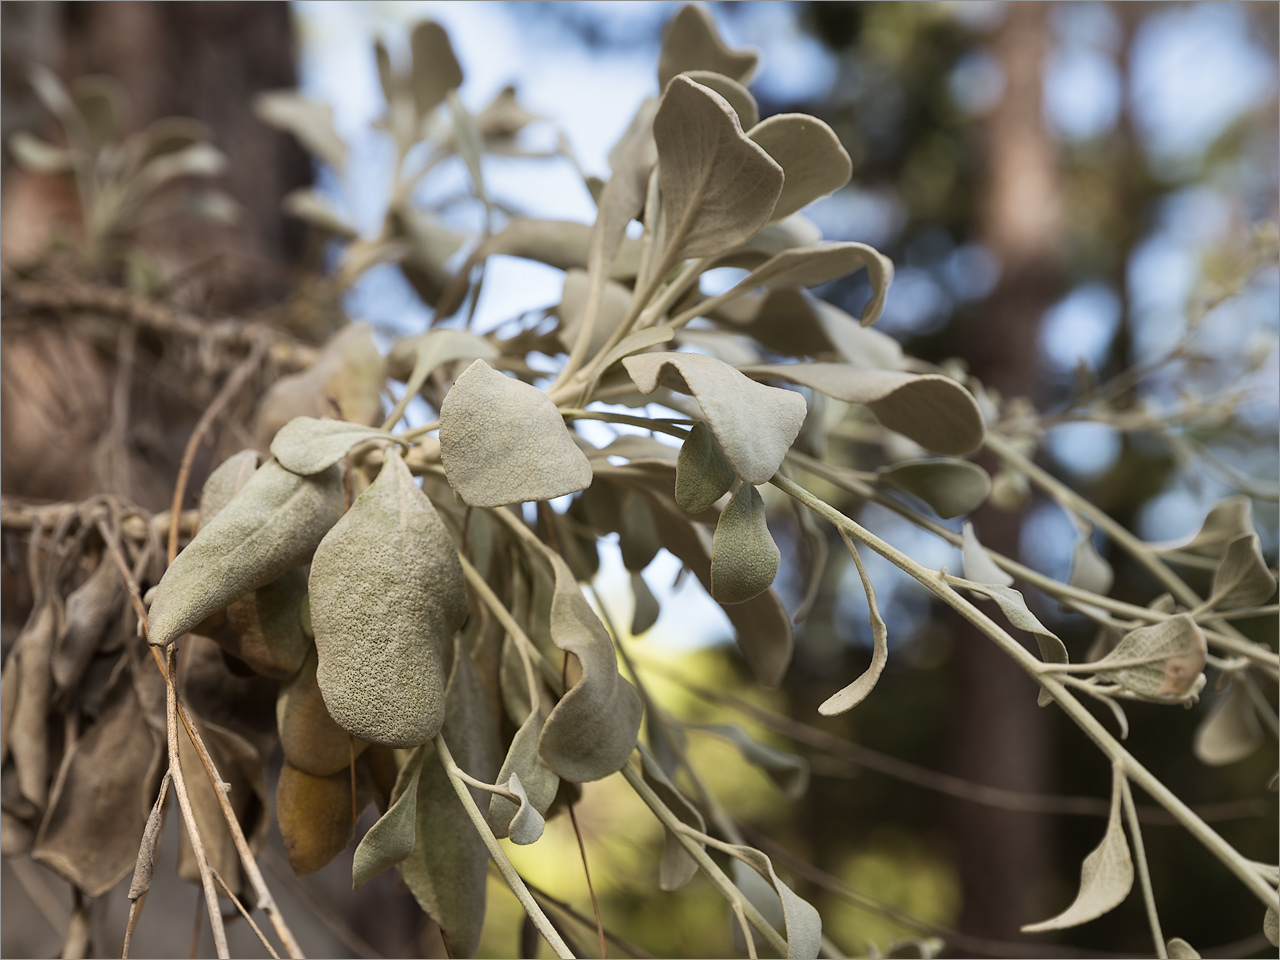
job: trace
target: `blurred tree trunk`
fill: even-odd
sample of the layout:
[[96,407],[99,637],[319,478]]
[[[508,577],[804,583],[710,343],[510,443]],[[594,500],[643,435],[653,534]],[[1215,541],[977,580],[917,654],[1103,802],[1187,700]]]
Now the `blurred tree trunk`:
[[[1036,395],[1039,318],[1058,294],[1061,229],[1061,191],[1055,153],[1042,116],[1042,67],[1047,50],[1051,4],[1010,4],[1004,22],[994,34],[990,52],[1004,71],[1005,95],[985,125],[985,169],[978,202],[979,238],[1001,263],[1001,281],[971,324],[973,373],[1003,397]],[[1044,712],[1036,706],[1036,685],[981,633],[964,624],[952,663],[956,694],[951,754],[958,775],[985,784],[1038,793],[1050,790],[1049,743]],[[999,939],[1020,939],[1019,926],[1048,916],[1041,883],[1051,869],[1052,823],[1041,815],[1011,813],[968,804],[956,804],[952,821],[960,864],[964,900],[960,926],[965,933]],[[1006,555],[1018,556],[1020,514],[986,506],[976,517],[976,527],[984,544]]]

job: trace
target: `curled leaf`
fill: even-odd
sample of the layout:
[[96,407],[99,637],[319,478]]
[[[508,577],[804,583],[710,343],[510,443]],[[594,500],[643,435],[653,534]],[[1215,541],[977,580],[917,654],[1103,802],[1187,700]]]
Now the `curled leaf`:
[[464,502],[472,506],[493,507],[512,503],[551,499],[587,488],[593,479],[590,464],[571,436],[554,404],[541,390],[494,371],[484,360],[476,360],[456,381],[442,403],[440,422],[441,459],[450,485]]
[[822,931],[821,918],[816,909],[793,891],[778,877],[769,858],[759,850],[741,845],[725,845],[722,849],[750,868],[771,885],[781,904],[789,958],[807,958],[817,960],[821,946]]
[[1252,532],[1232,539],[1228,544],[1214,576],[1209,604],[1220,609],[1242,608],[1262,604],[1276,592],[1277,582],[1262,556],[1259,537]]
[[65,628],[57,638],[51,661],[53,679],[60,694],[70,692],[80,681],[106,633],[115,621],[115,615],[124,599],[124,584],[119,570],[107,555],[105,549],[97,565],[87,579],[67,597],[65,610],[66,618]]
[[1225,693],[1215,703],[1196,731],[1193,743],[1194,754],[1202,762],[1211,766],[1225,766],[1250,756],[1265,742],[1253,701],[1243,683],[1232,682]]
[[583,595],[567,564],[556,554],[547,553],[556,578],[550,618],[551,638],[558,648],[576,656],[583,672],[579,680],[563,695],[547,719],[538,742],[538,752],[547,765],[562,778],[577,783],[600,779],[620,769],[634,749],[644,709],[639,694],[619,673],[611,640]]
[[454,544],[435,510],[397,453],[389,451],[379,475],[318,546],[310,573],[311,617],[318,656],[317,680],[330,713],[343,728],[361,739],[401,747],[416,746],[436,736],[444,721],[447,659],[453,636],[468,615],[467,592]]
[[879,611],[876,594],[856,549],[850,541],[846,541],[863,585],[869,608],[869,620],[873,634],[873,653],[871,663],[866,671],[852,683],[838,691],[821,704],[817,710],[824,716],[833,716],[846,712],[859,704],[872,692],[887,663],[888,651],[887,627]]
[[520,783],[524,802],[518,806],[506,798],[495,794],[490,797],[487,820],[496,837],[507,837],[519,817],[524,817],[526,822],[533,823],[524,808],[529,807],[541,817],[545,815],[555,798],[560,782],[558,775],[547,765],[538,752],[538,743],[545,721],[541,706],[531,711],[514,736],[497,778],[499,784],[507,782],[514,778]]
[[984,469],[968,461],[941,458],[900,461],[879,471],[880,480],[920,498],[941,517],[950,518],[971,513],[985,502],[991,491],[991,479]]
[[745,84],[753,74],[759,58],[754,50],[733,50],[727,47],[717,32],[714,20],[706,8],[698,4],[686,4],[669,23],[664,32],[658,71],[659,86],[665,88],[668,82],[678,74],[693,70],[709,70]]
[[681,72],[697,83],[707,87],[725,99],[733,107],[743,131],[750,131],[759,121],[759,114],[757,102],[744,85],[721,73],[708,70],[686,70]]
[[1176,550],[1216,559],[1221,558],[1230,542],[1241,536],[1255,532],[1252,511],[1252,502],[1249,497],[1241,495],[1221,501],[1212,507],[1197,534],[1184,544],[1161,545],[1164,550]]
[[516,845],[527,845],[536,842],[543,834],[545,827],[545,821],[542,815],[531,803],[516,773],[512,772],[503,785],[507,790],[515,795],[519,801],[516,812],[507,826],[507,835]]
[[759,595],[771,586],[779,568],[781,554],[768,529],[764,502],[754,485],[744,483],[733,495],[719,518],[713,539],[711,566],[711,594],[719,603],[730,604],[742,603]]
[[1184,699],[1197,693],[1204,684],[1202,673],[1206,661],[1207,647],[1205,636],[1190,615],[1183,613],[1161,622],[1129,631],[1109,654],[1094,664],[1096,675],[1112,680],[1139,697],[1154,699]]
[[1071,586],[1080,588],[1102,596],[1107,596],[1114,581],[1114,573],[1109,563],[1099,554],[1094,546],[1091,531],[1085,529],[1074,547],[1071,571],[1069,582]]
[[[832,193],[849,183],[852,170],[851,160],[835,133],[827,124],[813,116],[792,113],[773,115],[749,130],[750,138],[768,152],[784,171],[785,183],[771,219],[778,220],[795,212],[817,199]],[[864,312],[864,323],[871,324],[878,317],[884,298],[881,293],[878,304]],[[873,287],[887,286],[887,280],[878,285],[873,278]],[[891,264],[887,275],[892,276]]]
[[843,402],[866,404],[882,425],[913,440],[931,452],[948,456],[965,456],[980,447],[985,436],[985,425],[980,411],[972,395],[954,380],[938,375],[919,375],[893,371],[858,369],[849,365],[826,363],[802,363],[746,367],[742,371],[751,377],[778,378],[809,387]]
[[677,76],[668,84],[654,120],[653,129],[659,160],[659,177],[668,231],[667,237],[668,257],[675,259],[710,256],[732,249],[750,238],[768,222],[783,185],[783,169],[761,148],[744,136],[734,109],[722,96],[684,76]]
[[279,464],[289,471],[304,476],[309,476],[320,472],[341,461],[353,447],[371,440],[394,441],[394,437],[388,432],[360,424],[340,420],[311,418],[303,416],[292,420],[278,431],[271,443],[271,453]]
[[1100,845],[1086,857],[1083,863],[1081,883],[1076,899],[1064,912],[1048,920],[1023,926],[1022,932],[1037,933],[1074,927],[1104,915],[1119,905],[1128,895],[1133,886],[1134,870],[1131,855],[1121,822],[1121,809],[1122,773],[1118,769],[1114,772],[1110,812],[1106,831]]
[[684,353],[651,353],[625,358],[622,363],[642,394],[650,394],[660,386],[693,394],[701,406],[707,422],[736,473],[748,484],[768,483],[781,464],[803,424],[807,408],[803,397],[792,391],[756,384],[734,368],[716,358]]
[[964,574],[967,579],[978,583],[1011,586],[1015,580],[994,562],[978,540],[972,522],[966,522],[963,526],[963,534],[962,557]]
[[380,873],[406,859],[412,851],[416,840],[416,815],[418,787],[425,751],[430,750],[431,746],[423,746],[414,751],[399,772],[392,794],[391,802],[385,813],[369,829],[358,845],[353,858],[353,889],[359,889]]

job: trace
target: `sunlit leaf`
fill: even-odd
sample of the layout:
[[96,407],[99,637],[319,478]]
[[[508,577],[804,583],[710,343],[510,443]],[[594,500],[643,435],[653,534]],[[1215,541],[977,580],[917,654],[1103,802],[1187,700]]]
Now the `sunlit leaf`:
[[254,111],[259,120],[293,134],[309,152],[313,153],[337,171],[342,173],[346,164],[346,144],[336,132],[333,125],[333,109],[328,103],[308,98],[292,90],[278,90],[258,93],[254,99]]
[[642,394],[650,394],[660,386],[691,394],[698,400],[709,426],[739,477],[750,484],[764,484],[774,475],[799,432],[807,410],[803,397],[792,391],[756,384],[734,368],[713,357],[676,353],[652,353],[625,358],[623,364]]
[[846,712],[861,703],[873,690],[887,664],[888,650],[888,637],[887,628],[878,608],[876,593],[857,552],[854,548],[851,553],[863,585],[869,608],[869,620],[873,634],[873,651],[871,663],[866,671],[852,683],[831,696],[818,707],[819,713],[825,716],[833,716]]
[[1277,582],[1262,556],[1259,537],[1252,532],[1232,539],[1228,544],[1214,576],[1210,602],[1212,606],[1221,609],[1243,608],[1258,605],[1269,599],[1276,592]]
[[1245,496],[1236,496],[1219,502],[1212,507],[1197,534],[1184,544],[1161,545],[1164,549],[1173,550],[1219,559],[1225,552],[1228,544],[1239,537],[1255,532],[1252,511],[1252,500]]
[[[778,220],[793,213],[819,198],[830,194],[848,184],[852,169],[851,160],[835,133],[822,121],[809,115],[792,113],[773,115],[749,130],[749,136],[770,154],[783,169],[786,181],[771,219]],[[869,319],[864,311],[864,322],[871,323],[879,315],[884,297],[881,293]],[[882,284],[876,284],[873,277],[873,287],[887,286],[887,280]],[[890,264],[888,271],[890,278],[893,270]]]
[[1114,773],[1110,812],[1106,831],[1100,845],[1086,857],[1083,863],[1081,883],[1076,899],[1064,912],[1048,920],[1023,926],[1022,932],[1037,933],[1074,927],[1097,918],[1109,912],[1123,902],[1132,888],[1134,876],[1133,864],[1121,821],[1121,772],[1117,769]]
[[949,456],[965,456],[980,447],[986,434],[981,412],[971,394],[955,381],[939,375],[920,375],[882,370],[858,369],[849,365],[826,363],[800,363],[747,367],[742,371],[752,377],[781,379],[812,388],[844,402],[866,404],[884,426],[912,439],[931,452]]
[[752,599],[770,588],[777,574],[781,556],[780,551],[769,532],[763,500],[754,485],[743,483],[733,495],[719,518],[713,539],[711,570],[711,594],[721,604],[736,604]]
[[1097,676],[1112,680],[1138,696],[1156,699],[1182,699],[1196,693],[1203,684],[1202,672],[1206,661],[1207,647],[1204,635],[1193,619],[1185,612],[1161,622],[1136,629],[1126,634],[1114,650],[1093,665]]
[[607,353],[600,363],[599,369],[604,370],[620,360],[635,353],[669,341],[674,337],[674,330],[669,325],[662,324],[634,331],[626,336]]
[[287,571],[308,561],[319,542],[342,514],[344,496],[341,474],[336,466],[310,477],[299,476],[268,460],[214,518],[203,527],[169,567],[158,585],[149,613],[149,636],[151,643],[165,646],[235,599],[272,581]]
[[770,218],[783,183],[782,169],[764,150],[745,137],[732,106],[719,95],[684,76],[676,76],[667,87],[654,121],[653,130],[659,158],[659,176],[668,231],[665,242],[672,258],[713,256],[739,245],[756,233]]
[[388,809],[366,833],[357,847],[353,861],[353,889],[359,889],[380,873],[406,859],[412,851],[416,840],[416,813],[419,782],[425,750],[434,752],[432,745],[425,745],[413,751],[399,772]]
[[309,476],[320,472],[342,460],[351,449],[360,444],[372,440],[394,441],[394,437],[385,431],[359,424],[340,420],[297,417],[281,428],[271,442],[271,453],[279,464],[289,471],[304,476]]
[[689,513],[700,513],[714,505],[731,487],[736,477],[733,469],[706,423],[699,420],[684,440],[677,461],[674,493],[676,502]]
[[879,471],[880,480],[920,498],[941,517],[950,518],[971,513],[985,502],[991,491],[990,477],[982,468],[968,461],[951,459],[920,459],[900,461]]
[[[561,320],[560,340],[566,349],[572,349],[586,310],[589,293],[589,276],[585,270],[572,269],[566,272],[561,300],[557,313]],[[590,340],[587,347],[588,355],[593,356],[598,352],[623,319],[630,305],[632,293],[630,289],[616,282],[607,281],[604,286]]]
[[444,722],[447,658],[453,636],[468,615],[467,593],[454,543],[436,512],[397,453],[389,451],[377,479],[358,498],[318,546],[310,572],[311,616],[318,656],[317,680],[331,715],[345,730],[362,739],[400,747],[416,746],[436,736]]
[[558,648],[574,655],[581,666],[582,676],[561,698],[547,718],[538,742],[538,754],[559,777],[577,783],[601,779],[622,767],[634,749],[644,709],[639,694],[618,672],[612,641],[582,593],[567,564],[556,553],[545,554],[554,569],[555,589],[551,610],[551,638]]
[[716,30],[714,20],[704,6],[689,3],[671,19],[664,32],[658,71],[659,87],[663,89],[676,74],[692,70],[707,70],[727,76],[741,83],[748,82],[757,64],[758,56],[754,50],[732,50],[726,46]]
[[1252,699],[1243,683],[1232,682],[1223,696],[1218,698],[1197,729],[1193,743],[1194,754],[1202,762],[1211,766],[1223,766],[1237,762],[1253,754],[1264,742],[1264,737]]
[[513,503],[551,499],[587,488],[593,479],[590,464],[571,436],[556,407],[543,391],[493,370],[484,360],[476,360],[455,382],[442,403],[440,436],[441,458],[448,481],[460,498],[470,506],[493,507]]
[[387,357],[389,376],[405,383],[407,392],[417,393],[431,373],[442,366],[462,360],[493,359],[499,356],[499,350],[490,340],[465,330],[437,329],[424,334],[408,337],[396,342]]

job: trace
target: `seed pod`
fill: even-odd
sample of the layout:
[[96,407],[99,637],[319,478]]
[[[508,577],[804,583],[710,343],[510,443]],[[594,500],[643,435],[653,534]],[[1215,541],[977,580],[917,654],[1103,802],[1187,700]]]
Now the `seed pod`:
[[149,614],[149,638],[153,644],[165,646],[217,611],[252,590],[262,587],[292,568],[306,562],[327,531],[341,516],[344,498],[341,474],[336,466],[310,477],[299,477],[269,460],[197,535],[168,568],[158,586]]
[[444,721],[444,690],[452,638],[467,616],[468,605],[465,584],[454,544],[429,499],[421,492],[397,451],[389,450],[378,477],[317,547],[310,575],[311,616],[318,656],[317,679],[330,714],[348,732],[361,739],[401,747],[413,746],[435,737]]
[[742,603],[767,590],[772,584],[780,565],[780,552],[767,527],[763,500],[753,484],[743,484],[733,495],[718,521],[712,544],[711,591],[714,599],[722,603]]

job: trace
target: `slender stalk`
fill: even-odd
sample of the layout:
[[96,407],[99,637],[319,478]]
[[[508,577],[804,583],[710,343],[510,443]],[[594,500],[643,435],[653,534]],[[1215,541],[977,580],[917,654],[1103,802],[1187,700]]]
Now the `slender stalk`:
[[695,421],[680,419],[656,419],[602,411],[596,411],[573,408],[563,408],[559,411],[565,420],[586,419],[631,425],[670,435],[682,439],[688,436],[688,431],[680,427],[694,425]]
[[1274,891],[1250,868],[1248,860],[1202,820],[1179,798],[1130,754],[1055,676],[1041,672],[1042,663],[988,616],[949,586],[939,574],[923,566],[803,488],[779,474],[771,482],[858,541],[868,546],[920,582],[996,643],[998,647],[1052,695],[1059,705],[1113,762],[1119,762],[1127,776],[1167,810],[1255,894],[1268,908],[1274,904]]
[[525,885],[519,874],[506,856],[475,802],[464,780],[458,775],[462,772],[454,760],[441,734],[435,738],[435,745],[443,766],[458,797],[504,879],[536,927],[561,960],[573,960],[574,955],[570,950]]
[[1154,898],[1149,868],[1136,809],[1127,778],[1121,776],[1122,802],[1126,816],[1145,907],[1157,955],[1160,960],[1168,960],[1168,954]]
[[280,960],[279,955],[240,900],[217,872],[213,869],[213,876],[224,892],[232,901],[253,932],[258,938],[274,960]]

